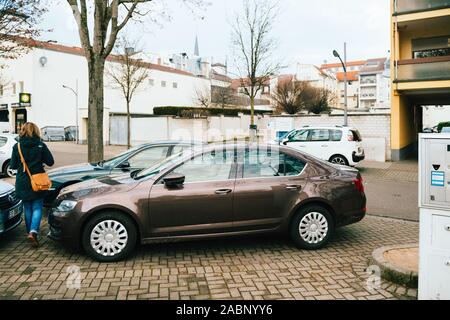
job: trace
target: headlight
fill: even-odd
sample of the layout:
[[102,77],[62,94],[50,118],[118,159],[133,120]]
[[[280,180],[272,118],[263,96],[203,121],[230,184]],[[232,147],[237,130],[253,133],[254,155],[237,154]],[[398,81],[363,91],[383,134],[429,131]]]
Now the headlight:
[[57,217],[62,217],[66,216],[69,212],[73,210],[77,204],[77,201],[67,200],[63,200],[59,205],[53,212],[53,215]]

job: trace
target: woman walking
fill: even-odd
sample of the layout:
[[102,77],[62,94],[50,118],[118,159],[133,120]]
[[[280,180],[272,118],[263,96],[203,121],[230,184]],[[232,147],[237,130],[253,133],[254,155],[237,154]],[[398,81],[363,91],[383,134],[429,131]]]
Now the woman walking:
[[21,129],[19,135],[19,142],[13,148],[11,163],[11,169],[17,170],[16,181],[16,196],[23,201],[25,216],[26,229],[28,234],[28,238],[34,247],[39,247],[38,238],[42,217],[44,198],[47,192],[43,191],[34,191],[29,176],[44,173],[44,165],[53,166],[54,162],[54,158],[46,145],[41,139],[40,131],[36,124],[28,122]]

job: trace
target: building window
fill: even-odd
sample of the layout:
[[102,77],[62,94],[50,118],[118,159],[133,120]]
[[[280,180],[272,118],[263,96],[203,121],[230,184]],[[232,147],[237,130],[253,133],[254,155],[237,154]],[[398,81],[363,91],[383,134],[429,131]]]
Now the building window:
[[161,81],[161,85],[162,87],[166,87],[167,86],[167,82],[165,81]]
[[25,82],[21,81],[19,83],[19,93],[24,93],[24,83]]
[[178,88],[178,83],[176,82],[173,83],[173,88],[176,89]]
[[4,94],[4,86],[2,85],[0,85],[0,96],[3,96]]
[[7,110],[0,110],[0,122],[9,122],[9,111]]
[[149,82],[150,86],[154,86],[155,83],[154,79],[149,79]]
[[17,91],[16,84],[17,83],[12,83],[12,94],[15,95],[18,93],[15,91]]

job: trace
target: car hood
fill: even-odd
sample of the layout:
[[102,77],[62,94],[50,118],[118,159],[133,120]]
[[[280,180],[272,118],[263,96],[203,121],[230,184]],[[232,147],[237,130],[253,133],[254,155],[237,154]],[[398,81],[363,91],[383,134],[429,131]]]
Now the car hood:
[[72,179],[79,180],[83,180],[84,177],[88,178],[92,175],[96,176],[96,173],[101,173],[108,169],[93,164],[87,163],[82,164],[74,165],[62,167],[55,169],[49,171],[48,174],[51,180],[55,181],[60,180],[65,180],[66,177],[70,177]]
[[59,198],[63,198],[80,199],[93,196],[97,196],[112,193],[129,191],[139,184],[139,182],[130,177],[129,173],[125,174],[100,177],[101,178],[96,178],[72,185],[62,189]]
[[0,195],[2,195],[11,191],[14,189],[14,186],[8,183],[0,181]]

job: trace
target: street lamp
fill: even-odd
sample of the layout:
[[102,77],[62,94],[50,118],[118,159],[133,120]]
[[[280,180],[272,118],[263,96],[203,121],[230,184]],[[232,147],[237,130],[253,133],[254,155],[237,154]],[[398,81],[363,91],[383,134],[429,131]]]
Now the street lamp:
[[78,89],[78,78],[76,81],[76,86],[75,90],[72,88],[68,86],[64,85],[62,87],[69,90],[75,95],[76,101],[76,141],[78,145],[79,143],[79,130],[78,119],[79,121],[78,112],[78,96],[79,98]]
[[347,46],[345,42],[344,45],[344,62],[338,52],[335,49],[333,52],[334,57],[339,58],[344,70],[344,126],[348,126],[348,104],[347,87],[348,83],[347,82],[347,73],[346,60],[347,52],[346,48]]

